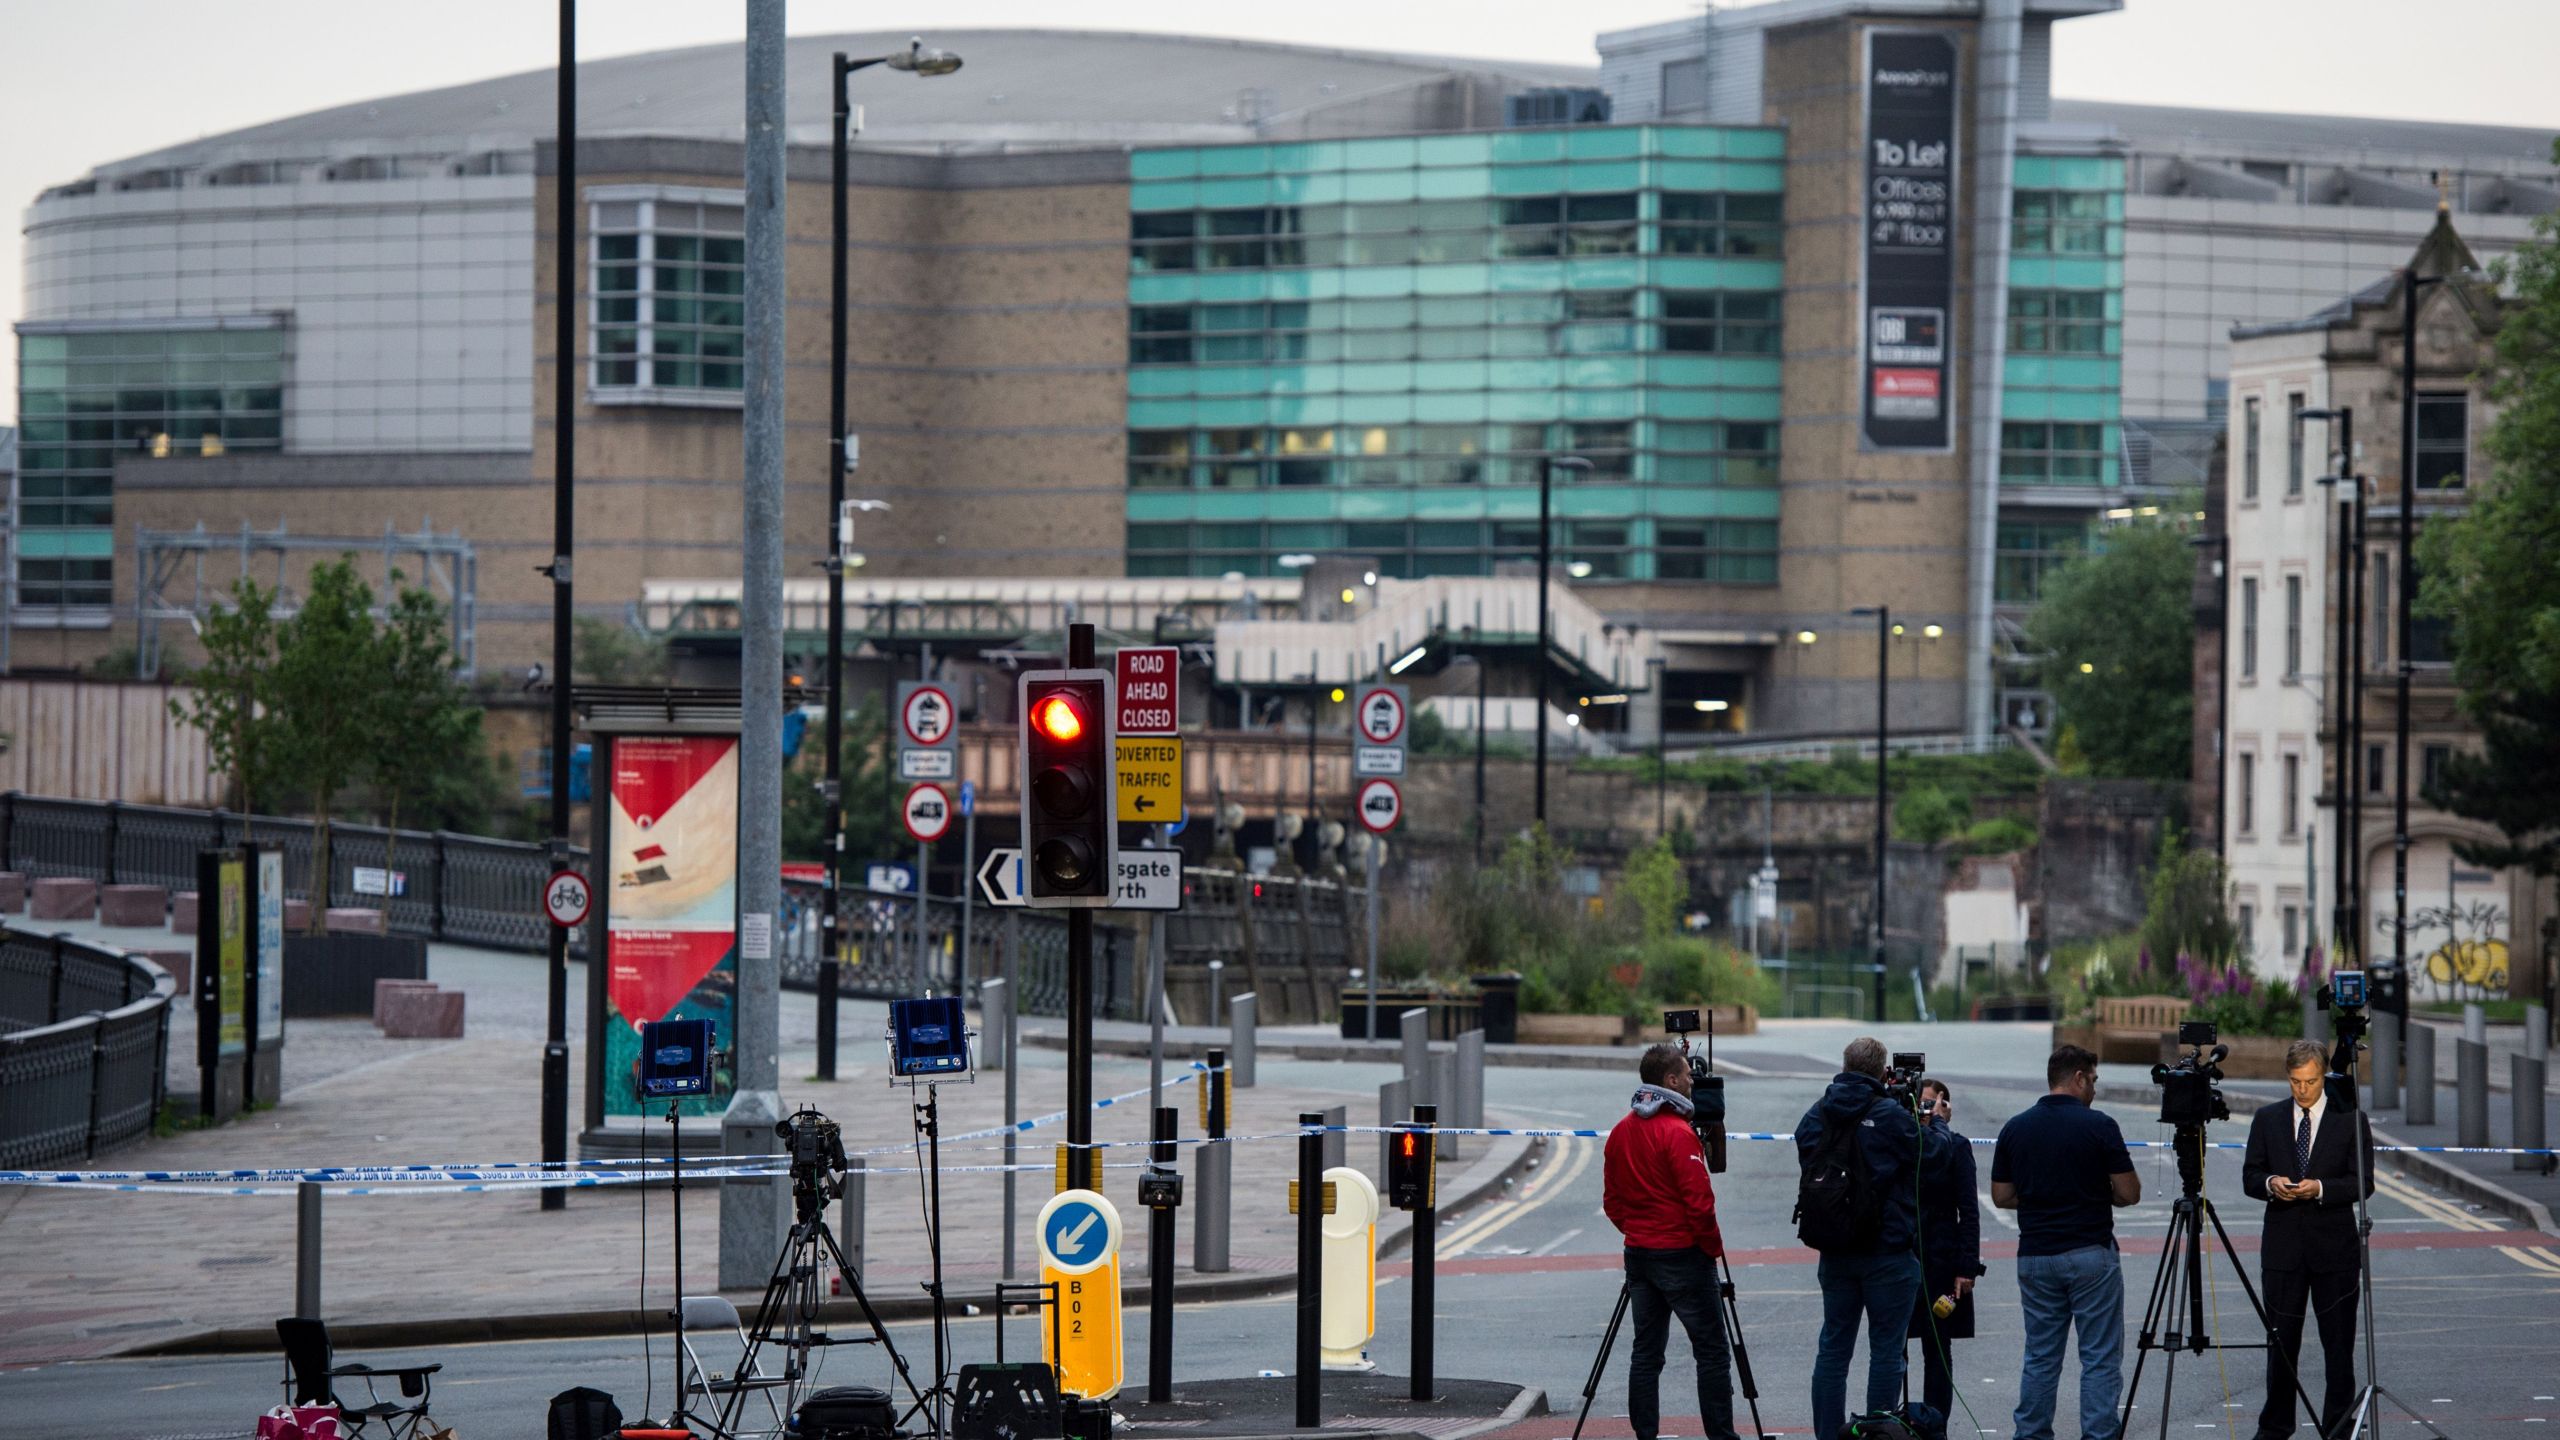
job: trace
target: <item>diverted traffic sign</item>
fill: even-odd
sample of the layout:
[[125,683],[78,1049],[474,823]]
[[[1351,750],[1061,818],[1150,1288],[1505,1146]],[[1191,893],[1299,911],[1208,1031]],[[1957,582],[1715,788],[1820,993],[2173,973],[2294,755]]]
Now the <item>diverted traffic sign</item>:
[[1117,851],[1113,909],[1176,911],[1183,905],[1182,853],[1175,848],[1122,848]]
[[1026,905],[1021,849],[1016,847],[992,848],[980,864],[975,878],[981,893],[989,904],[1001,907],[1020,907]]
[[1116,652],[1116,736],[1175,736],[1178,726],[1179,648],[1170,646],[1128,647]]
[[1116,738],[1115,786],[1117,820],[1128,823],[1171,824],[1182,820],[1184,810],[1182,797],[1183,741],[1178,738],[1130,737],[1123,735]]
[[931,843],[940,839],[949,829],[954,811],[948,795],[938,784],[920,783],[911,787],[905,797],[902,816],[907,833],[920,843]]
[[1057,1286],[1055,1305],[1041,1307],[1044,1348],[1059,1357],[1059,1389],[1095,1399],[1114,1397],[1123,1384],[1119,1251],[1122,1229],[1116,1209],[1101,1193],[1072,1188],[1058,1193],[1041,1210],[1036,1225],[1042,1282]]
[[1380,683],[1364,687],[1359,693],[1354,714],[1360,740],[1372,746],[1402,746],[1409,712],[1409,691],[1404,685]]
[[1360,823],[1371,832],[1382,834],[1395,828],[1401,817],[1402,802],[1400,789],[1394,780],[1381,777],[1365,781],[1358,787],[1355,806]]

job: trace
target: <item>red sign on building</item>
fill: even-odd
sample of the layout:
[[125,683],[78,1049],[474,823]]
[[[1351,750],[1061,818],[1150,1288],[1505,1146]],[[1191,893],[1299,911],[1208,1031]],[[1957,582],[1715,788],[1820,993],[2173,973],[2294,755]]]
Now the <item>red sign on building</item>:
[[1180,655],[1177,646],[1128,647],[1116,652],[1116,736],[1172,736],[1178,733]]

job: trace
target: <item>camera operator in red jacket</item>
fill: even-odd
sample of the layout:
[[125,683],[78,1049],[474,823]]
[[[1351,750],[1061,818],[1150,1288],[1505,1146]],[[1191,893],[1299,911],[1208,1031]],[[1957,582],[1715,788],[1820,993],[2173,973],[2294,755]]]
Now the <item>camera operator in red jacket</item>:
[[1696,1364],[1703,1433],[1710,1440],[1739,1440],[1733,1425],[1729,1344],[1723,1320],[1716,1265],[1723,1252],[1706,1158],[1692,1124],[1692,1078],[1687,1057],[1677,1047],[1659,1043],[1644,1051],[1629,1114],[1613,1127],[1604,1149],[1604,1212],[1624,1237],[1625,1268],[1634,1328],[1627,1408],[1635,1440],[1657,1440],[1659,1433],[1659,1378],[1664,1367],[1670,1318],[1677,1314],[1690,1339]]

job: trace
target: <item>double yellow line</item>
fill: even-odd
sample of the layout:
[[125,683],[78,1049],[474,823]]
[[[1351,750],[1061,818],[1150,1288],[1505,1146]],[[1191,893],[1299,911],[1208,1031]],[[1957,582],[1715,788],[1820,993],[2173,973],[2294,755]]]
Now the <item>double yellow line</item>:
[[1494,1203],[1486,1212],[1453,1228],[1440,1239],[1436,1255],[1441,1260],[1456,1258],[1539,1208],[1570,1187],[1588,1166],[1592,1155],[1601,1148],[1596,1141],[1566,1138],[1553,1142],[1564,1152],[1554,1157],[1541,1175],[1529,1182],[1518,1200]]
[[[2376,1195],[2386,1194],[2423,1216],[2438,1220],[2453,1229],[2475,1233],[2497,1231],[2506,1227],[2470,1213],[2448,1201],[2427,1193],[2399,1176],[2376,1171]],[[2560,1259],[2541,1247],[2503,1246],[2495,1247],[2498,1252],[2525,1269],[2537,1274],[2560,1277]]]

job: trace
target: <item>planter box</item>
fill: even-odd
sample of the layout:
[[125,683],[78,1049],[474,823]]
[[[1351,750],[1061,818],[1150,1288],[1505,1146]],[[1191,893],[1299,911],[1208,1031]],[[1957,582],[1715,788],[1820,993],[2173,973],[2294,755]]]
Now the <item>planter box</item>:
[[425,980],[427,976],[427,943],[420,938],[353,935],[286,934],[284,973],[285,1013],[289,1018],[371,1017],[375,998],[375,982],[384,979]]
[[171,899],[169,925],[173,935],[195,935],[198,931],[199,904],[197,891],[188,890],[176,892]]
[[1517,1043],[1601,1046],[1625,1045],[1636,1039],[1639,1033],[1637,1022],[1627,1017],[1607,1015],[1523,1014],[1518,1018]]
[[[1459,1034],[1478,1027],[1479,1003],[1475,997],[1445,995],[1383,988],[1378,992],[1376,1036],[1381,1039],[1400,1039],[1404,1012],[1418,1007],[1426,1011],[1426,1037],[1436,1041],[1453,1041]],[[1368,996],[1364,988],[1347,984],[1340,990],[1340,1031],[1344,1039],[1367,1039]]]
[[2096,1049],[2096,1030],[2094,1025],[2055,1023],[2052,1028],[2052,1045],[2055,1050],[2065,1045],[2075,1045],[2095,1053]]
[[27,907],[27,878],[22,872],[0,871],[0,913],[20,913]]
[[288,898],[284,903],[284,925],[288,934],[299,934],[308,930],[311,910],[310,902]]
[[31,887],[30,918],[37,920],[92,920],[96,913],[98,887],[96,882],[83,878],[53,877],[35,880]]
[[434,982],[425,980],[401,979],[377,979],[374,984],[374,997],[373,1020],[378,1027],[387,1025],[386,1014],[386,1003],[393,994],[406,990],[433,990],[437,988]]
[[431,986],[403,988],[386,993],[383,999],[382,1029],[387,1038],[463,1039],[465,994],[458,991],[442,991]]
[[175,1004],[192,1007],[194,997],[192,981],[195,952],[190,949],[150,949],[131,952],[142,958],[151,961],[170,973],[175,982]]
[[380,935],[387,934],[384,912],[370,907],[331,907],[324,915],[324,929],[330,933]]
[[100,921],[105,925],[119,927],[159,927],[166,922],[168,893],[164,886],[144,884],[118,884],[105,886],[101,892]]
[[2053,1021],[2055,1008],[2049,996],[2023,996],[1979,999],[1972,1003],[1972,1018],[1981,1021]]

